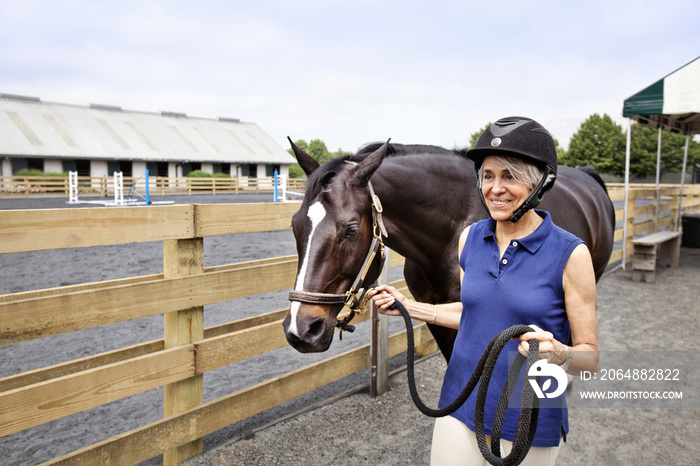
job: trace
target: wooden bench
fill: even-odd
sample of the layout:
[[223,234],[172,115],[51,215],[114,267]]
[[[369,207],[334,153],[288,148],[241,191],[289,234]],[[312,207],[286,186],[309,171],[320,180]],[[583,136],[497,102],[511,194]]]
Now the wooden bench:
[[681,232],[673,231],[662,231],[632,240],[633,248],[633,281],[641,281],[643,275],[646,283],[653,283],[655,280],[655,274],[657,259],[657,248],[659,252],[658,257],[659,266],[664,267],[670,266],[677,267],[679,263]]

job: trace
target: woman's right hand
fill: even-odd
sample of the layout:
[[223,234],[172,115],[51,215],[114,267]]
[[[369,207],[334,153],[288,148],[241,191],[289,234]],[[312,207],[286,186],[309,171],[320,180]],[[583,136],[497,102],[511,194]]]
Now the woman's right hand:
[[379,313],[391,316],[399,316],[401,315],[398,309],[388,309],[397,301],[406,306],[408,299],[395,288],[389,285],[381,285],[368,291],[368,294],[373,301],[378,310]]

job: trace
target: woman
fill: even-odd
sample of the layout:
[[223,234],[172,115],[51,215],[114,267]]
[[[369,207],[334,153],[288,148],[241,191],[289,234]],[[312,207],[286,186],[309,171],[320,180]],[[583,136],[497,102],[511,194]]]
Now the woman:
[[[451,403],[464,388],[488,342],[497,334],[515,324],[529,324],[534,330],[507,344],[505,349],[527,355],[531,339],[540,341],[539,358],[560,366],[571,375],[584,370],[595,372],[598,368],[595,276],[590,254],[582,240],[554,225],[548,212],[534,210],[556,179],[557,157],[553,138],[538,122],[521,116],[500,119],[484,131],[477,143],[467,154],[475,163],[482,201],[491,217],[465,228],[460,237],[458,255],[461,267],[461,302],[436,305],[409,300],[391,286],[379,286],[371,295],[380,312],[389,315],[399,315],[398,311],[388,309],[397,299],[405,306],[413,318],[434,324],[458,329],[453,353],[445,375],[439,405],[440,409]],[[430,464],[485,465],[473,433],[476,389],[462,407],[452,415],[435,420]],[[523,464],[541,465],[554,464],[561,440],[565,440],[569,428],[565,396],[544,403],[539,412],[538,426],[533,446]],[[486,433],[490,434],[495,408],[508,372],[508,351],[504,351],[498,361],[489,386],[485,410]],[[503,455],[508,455],[512,446],[519,410],[507,409],[501,434]]]

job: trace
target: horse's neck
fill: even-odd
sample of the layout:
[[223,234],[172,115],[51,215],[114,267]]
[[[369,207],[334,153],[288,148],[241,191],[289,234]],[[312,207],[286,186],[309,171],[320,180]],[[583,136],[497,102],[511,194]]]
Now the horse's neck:
[[443,172],[434,169],[423,174],[408,163],[383,166],[373,177],[373,183],[384,207],[383,218],[389,234],[386,240],[388,246],[427,271],[436,266],[436,261],[442,260],[446,254],[451,258],[456,256],[457,241],[463,229],[482,215],[482,210],[477,192],[469,185],[475,181],[469,166],[448,164]]

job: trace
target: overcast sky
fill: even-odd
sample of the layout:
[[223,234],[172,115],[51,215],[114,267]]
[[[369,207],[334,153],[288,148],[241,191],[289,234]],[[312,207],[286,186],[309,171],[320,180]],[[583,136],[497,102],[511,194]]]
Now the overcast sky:
[[393,142],[435,144],[450,148],[468,146],[470,136],[489,122],[508,115],[528,115],[546,125],[564,146],[579,124],[593,113],[607,113],[621,122],[623,100],[700,56],[700,3],[696,0],[628,1],[527,1],[299,0],[196,1],[126,0],[62,1],[0,0],[0,92],[39,97],[45,101],[86,105],[90,103],[117,105],[127,110],[184,112],[191,116],[213,118],[224,116],[255,122],[286,149],[286,139],[322,139],[330,150],[354,151],[367,142],[392,138]]

